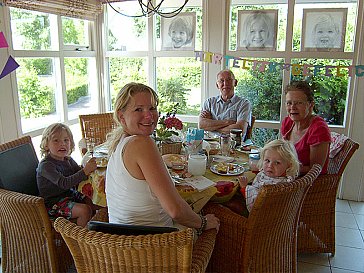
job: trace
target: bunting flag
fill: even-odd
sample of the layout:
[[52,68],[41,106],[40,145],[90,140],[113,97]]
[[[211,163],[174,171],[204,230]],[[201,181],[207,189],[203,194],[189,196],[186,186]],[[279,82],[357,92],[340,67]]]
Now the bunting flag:
[[[5,76],[9,74],[13,71],[19,67],[19,65],[14,59],[12,56],[9,56],[7,61],[0,75],[0,79],[4,78]],[[8,48],[8,44],[5,37],[3,32],[0,32],[0,48]]]
[[195,51],[195,60],[199,60],[202,62],[206,62],[221,65],[224,61],[226,66],[230,66],[229,65],[230,60],[232,60],[232,67],[255,71],[263,72],[267,71],[271,72],[275,72],[280,70],[284,70],[291,71],[292,75],[297,76],[299,75],[308,76],[324,75],[329,77],[334,76],[341,77],[347,75],[351,77],[354,76],[360,77],[364,76],[364,65],[348,66],[317,65],[305,64],[295,64],[276,62],[262,61],[245,59],[216,53],[201,51]]
[[1,79],[12,72],[13,71],[19,67],[19,65],[14,59],[12,56],[9,56],[7,61],[0,75],[0,79]]

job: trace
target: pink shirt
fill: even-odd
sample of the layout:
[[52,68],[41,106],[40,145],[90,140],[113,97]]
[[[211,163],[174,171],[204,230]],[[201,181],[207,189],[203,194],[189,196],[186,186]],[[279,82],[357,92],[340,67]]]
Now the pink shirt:
[[[307,131],[304,135],[295,145],[299,160],[303,166],[310,166],[310,146],[314,146],[326,142],[331,142],[331,137],[329,128],[326,122],[319,116],[315,116],[312,121]],[[294,126],[294,122],[287,116],[283,121],[281,127],[281,133],[283,138],[287,140]],[[322,174],[327,173],[328,160],[329,152],[328,154],[325,163],[322,169]]]

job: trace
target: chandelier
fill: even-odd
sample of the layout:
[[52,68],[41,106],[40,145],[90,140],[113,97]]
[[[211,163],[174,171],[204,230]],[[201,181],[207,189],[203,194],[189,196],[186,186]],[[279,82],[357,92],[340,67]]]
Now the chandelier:
[[123,13],[116,9],[112,6],[111,2],[114,2],[111,0],[106,0],[106,3],[116,12],[124,16],[131,17],[149,17],[155,14],[157,14],[162,17],[167,18],[171,18],[177,16],[183,9],[188,2],[190,0],[184,0],[184,3],[178,8],[170,12],[163,12],[161,11],[161,7],[163,3],[165,0],[160,0],[158,4],[157,2],[159,1],[147,0],[137,0],[141,9],[141,14],[137,15],[128,15]]

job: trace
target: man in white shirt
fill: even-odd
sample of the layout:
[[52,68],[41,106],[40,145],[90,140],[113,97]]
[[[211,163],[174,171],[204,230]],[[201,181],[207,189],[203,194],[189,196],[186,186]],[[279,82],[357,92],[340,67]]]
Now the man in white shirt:
[[240,97],[234,94],[234,88],[238,85],[233,72],[227,69],[220,71],[217,75],[216,87],[221,91],[219,96],[208,98],[204,103],[199,118],[199,128],[208,131],[212,131],[224,134],[229,134],[231,129],[242,129],[242,136],[243,140],[251,120],[251,103],[246,99]]

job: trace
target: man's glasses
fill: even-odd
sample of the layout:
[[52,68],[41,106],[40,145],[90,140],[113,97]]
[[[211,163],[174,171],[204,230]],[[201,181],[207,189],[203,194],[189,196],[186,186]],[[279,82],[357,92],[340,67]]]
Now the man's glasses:
[[235,79],[229,78],[227,79],[220,79],[219,78],[218,83],[223,84],[224,82],[229,83],[233,81]]

